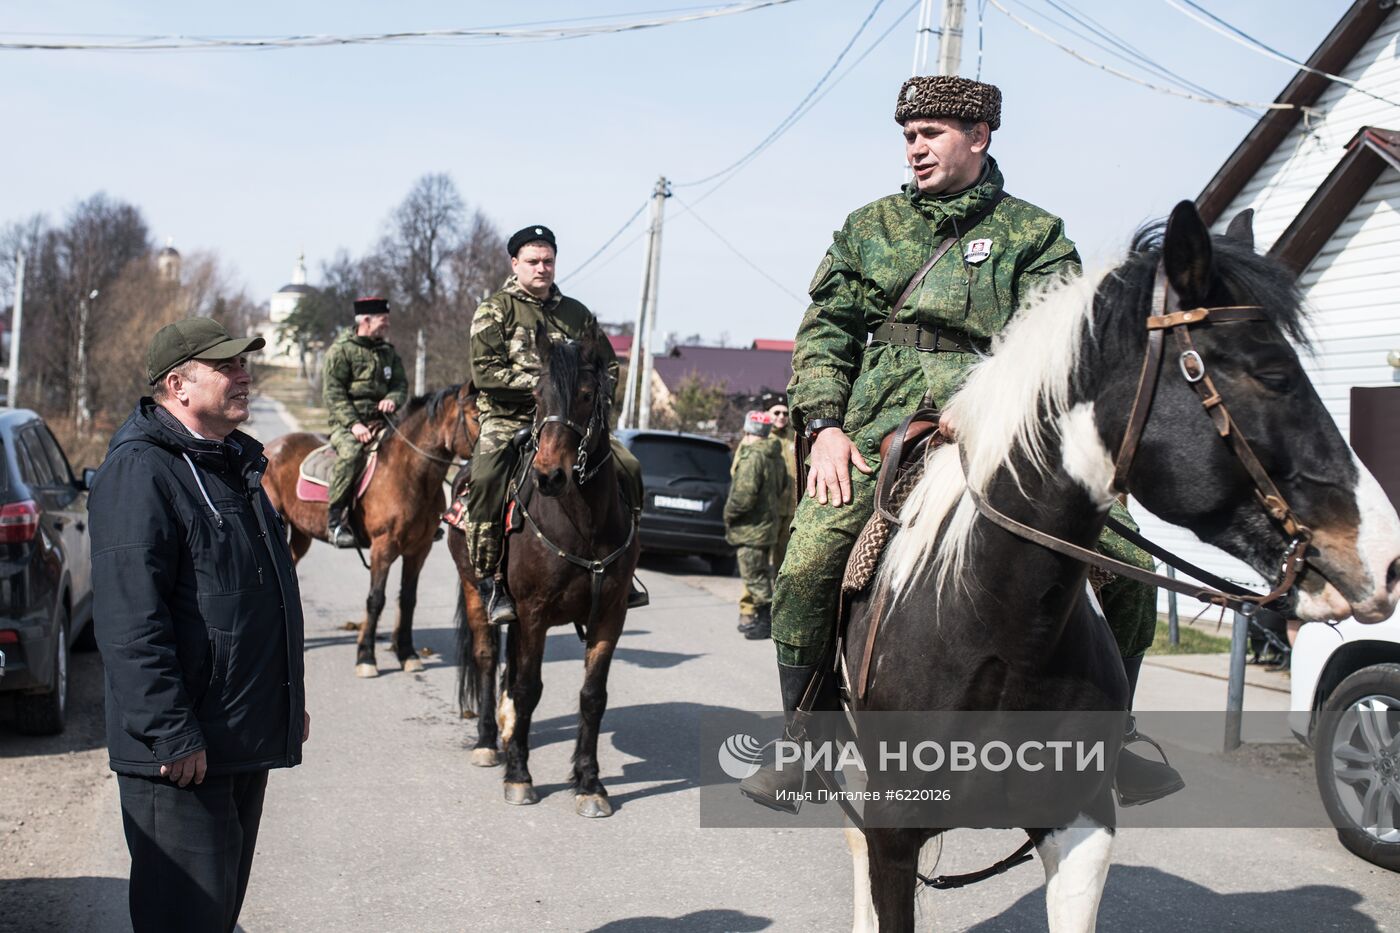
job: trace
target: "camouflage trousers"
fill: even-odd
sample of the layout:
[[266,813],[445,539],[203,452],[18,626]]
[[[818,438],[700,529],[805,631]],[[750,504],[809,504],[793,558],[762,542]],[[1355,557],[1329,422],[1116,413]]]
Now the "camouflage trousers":
[[741,615],[752,616],[756,614],[757,610],[770,605],[773,597],[773,571],[769,562],[770,550],[768,546],[753,546],[741,545],[736,548],[736,557],[744,589],[739,601],[739,610]]
[[[780,664],[809,665],[817,664],[833,641],[839,594],[847,559],[862,528],[873,512],[876,474],[865,475],[853,469],[851,479],[853,502],[840,508],[819,504],[815,499],[804,497],[797,509],[785,559],[777,575],[773,597],[772,635]],[[1143,655],[1152,642],[1156,620],[1156,589],[1115,576],[1099,594],[1107,620],[1125,658]],[[1098,544],[1099,551],[1148,569],[1153,566],[1150,556],[1107,531]],[[1128,517],[1127,509],[1115,504],[1112,514],[1121,521]],[[878,468],[874,457],[866,460]]]
[[784,561],[792,530],[793,516],[791,512],[780,514],[778,525],[778,535],[769,552],[769,558],[774,576],[778,572]]
[[333,507],[339,504],[349,505],[355,481],[365,464],[367,448],[346,428],[337,427],[331,431],[330,442],[337,455],[331,474],[328,492],[330,505]]
[[[533,424],[530,418],[485,417],[481,420],[480,433],[470,463],[470,482],[467,501],[467,538],[473,566],[478,576],[490,576],[496,573],[502,555],[505,511],[511,478],[519,464],[519,449],[511,442],[516,432]],[[620,484],[624,502],[634,514],[640,510],[643,496],[640,462],[615,438],[611,438],[612,453],[621,473]]]

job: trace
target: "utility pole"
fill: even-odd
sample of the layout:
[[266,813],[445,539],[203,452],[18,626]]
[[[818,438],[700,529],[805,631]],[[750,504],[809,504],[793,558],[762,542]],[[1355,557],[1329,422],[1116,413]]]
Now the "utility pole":
[[635,320],[630,349],[626,383],[619,428],[637,428],[638,401],[640,394],[641,364],[642,356],[641,351],[646,320],[645,315],[650,286],[650,279],[654,242],[653,238],[656,228],[658,202],[653,197],[649,218],[637,316]]
[[965,0],[944,0],[941,28],[939,32],[938,74],[943,75],[956,75],[960,72],[962,54],[961,50],[965,9]]
[[927,62],[929,41],[929,37],[934,31],[932,23],[933,19],[933,10],[936,0],[921,0],[915,40],[914,57],[911,72],[912,76],[920,75],[925,71]]
[[23,299],[26,257],[22,250],[17,256],[15,298],[12,316],[7,385],[7,403],[10,408],[18,408],[17,402],[22,325]]
[[91,415],[88,398],[88,370],[87,339],[91,305],[99,296],[99,289],[93,289],[81,303],[79,311],[79,328],[77,338],[78,365],[75,421],[79,435],[85,435],[91,423]]
[[647,296],[645,307],[645,330],[646,344],[642,351],[640,371],[639,409],[637,423],[642,430],[650,427],[651,390],[660,265],[662,233],[665,199],[671,196],[670,183],[663,175],[657,181],[653,194],[653,220]]
[[416,340],[414,391],[414,396],[421,396],[426,394],[426,372],[427,358],[425,328],[419,327],[417,331]]

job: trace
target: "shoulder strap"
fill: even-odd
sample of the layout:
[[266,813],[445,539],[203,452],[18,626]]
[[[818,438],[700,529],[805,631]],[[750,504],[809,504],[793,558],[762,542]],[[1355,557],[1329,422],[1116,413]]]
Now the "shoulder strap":
[[[892,322],[914,292],[937,263],[958,240],[959,235],[944,237],[932,255],[908,282],[892,307],[885,323]],[[999,190],[982,208],[965,218],[965,230],[969,231],[989,216],[998,204],[1009,195],[1005,190]]]

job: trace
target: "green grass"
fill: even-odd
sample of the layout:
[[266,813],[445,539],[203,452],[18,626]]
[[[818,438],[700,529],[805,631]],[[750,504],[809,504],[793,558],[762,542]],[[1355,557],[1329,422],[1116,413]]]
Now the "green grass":
[[1151,655],[1229,653],[1231,645],[1231,638],[1210,634],[1204,630],[1208,627],[1213,629],[1215,624],[1204,617],[1194,625],[1188,625],[1186,619],[1181,620],[1179,626],[1179,644],[1174,646],[1169,643],[1168,624],[1165,615],[1159,615],[1156,626],[1156,632],[1153,644],[1146,654]]

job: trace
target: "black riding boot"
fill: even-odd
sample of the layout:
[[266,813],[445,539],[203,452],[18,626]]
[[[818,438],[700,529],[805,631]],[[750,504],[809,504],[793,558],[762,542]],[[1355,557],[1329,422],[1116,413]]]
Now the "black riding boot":
[[[739,784],[741,792],[760,805],[796,815],[800,807],[798,799],[806,781],[806,771],[798,766],[779,770],[772,766],[765,766]],[[791,741],[796,740],[792,733],[793,717],[819,665],[786,665],[779,662],[778,667],[783,705],[788,721],[784,736]],[[831,712],[840,710],[834,673],[827,671],[822,679],[822,683],[814,699],[812,712]]]
[[633,609],[643,607],[649,605],[649,593],[644,589],[639,586],[637,579],[633,577],[630,583],[630,587],[626,605],[628,609]]
[[[1184,789],[1184,780],[1178,771],[1167,763],[1165,755],[1155,741],[1137,730],[1135,719],[1130,716],[1124,738],[1124,746],[1119,753],[1115,784],[1120,805],[1126,807],[1148,803]],[[1141,657],[1123,660],[1130,684],[1130,699],[1135,692],[1142,661]],[[1154,747],[1163,759],[1159,762],[1127,750],[1127,746],[1136,742],[1144,742]]]
[[478,591],[490,623],[501,626],[517,620],[516,608],[503,579],[492,575],[483,575],[478,584]]
[[354,548],[357,543],[355,534],[350,524],[349,515],[349,505],[341,503],[330,507],[328,514],[327,536],[330,543],[337,548]]

